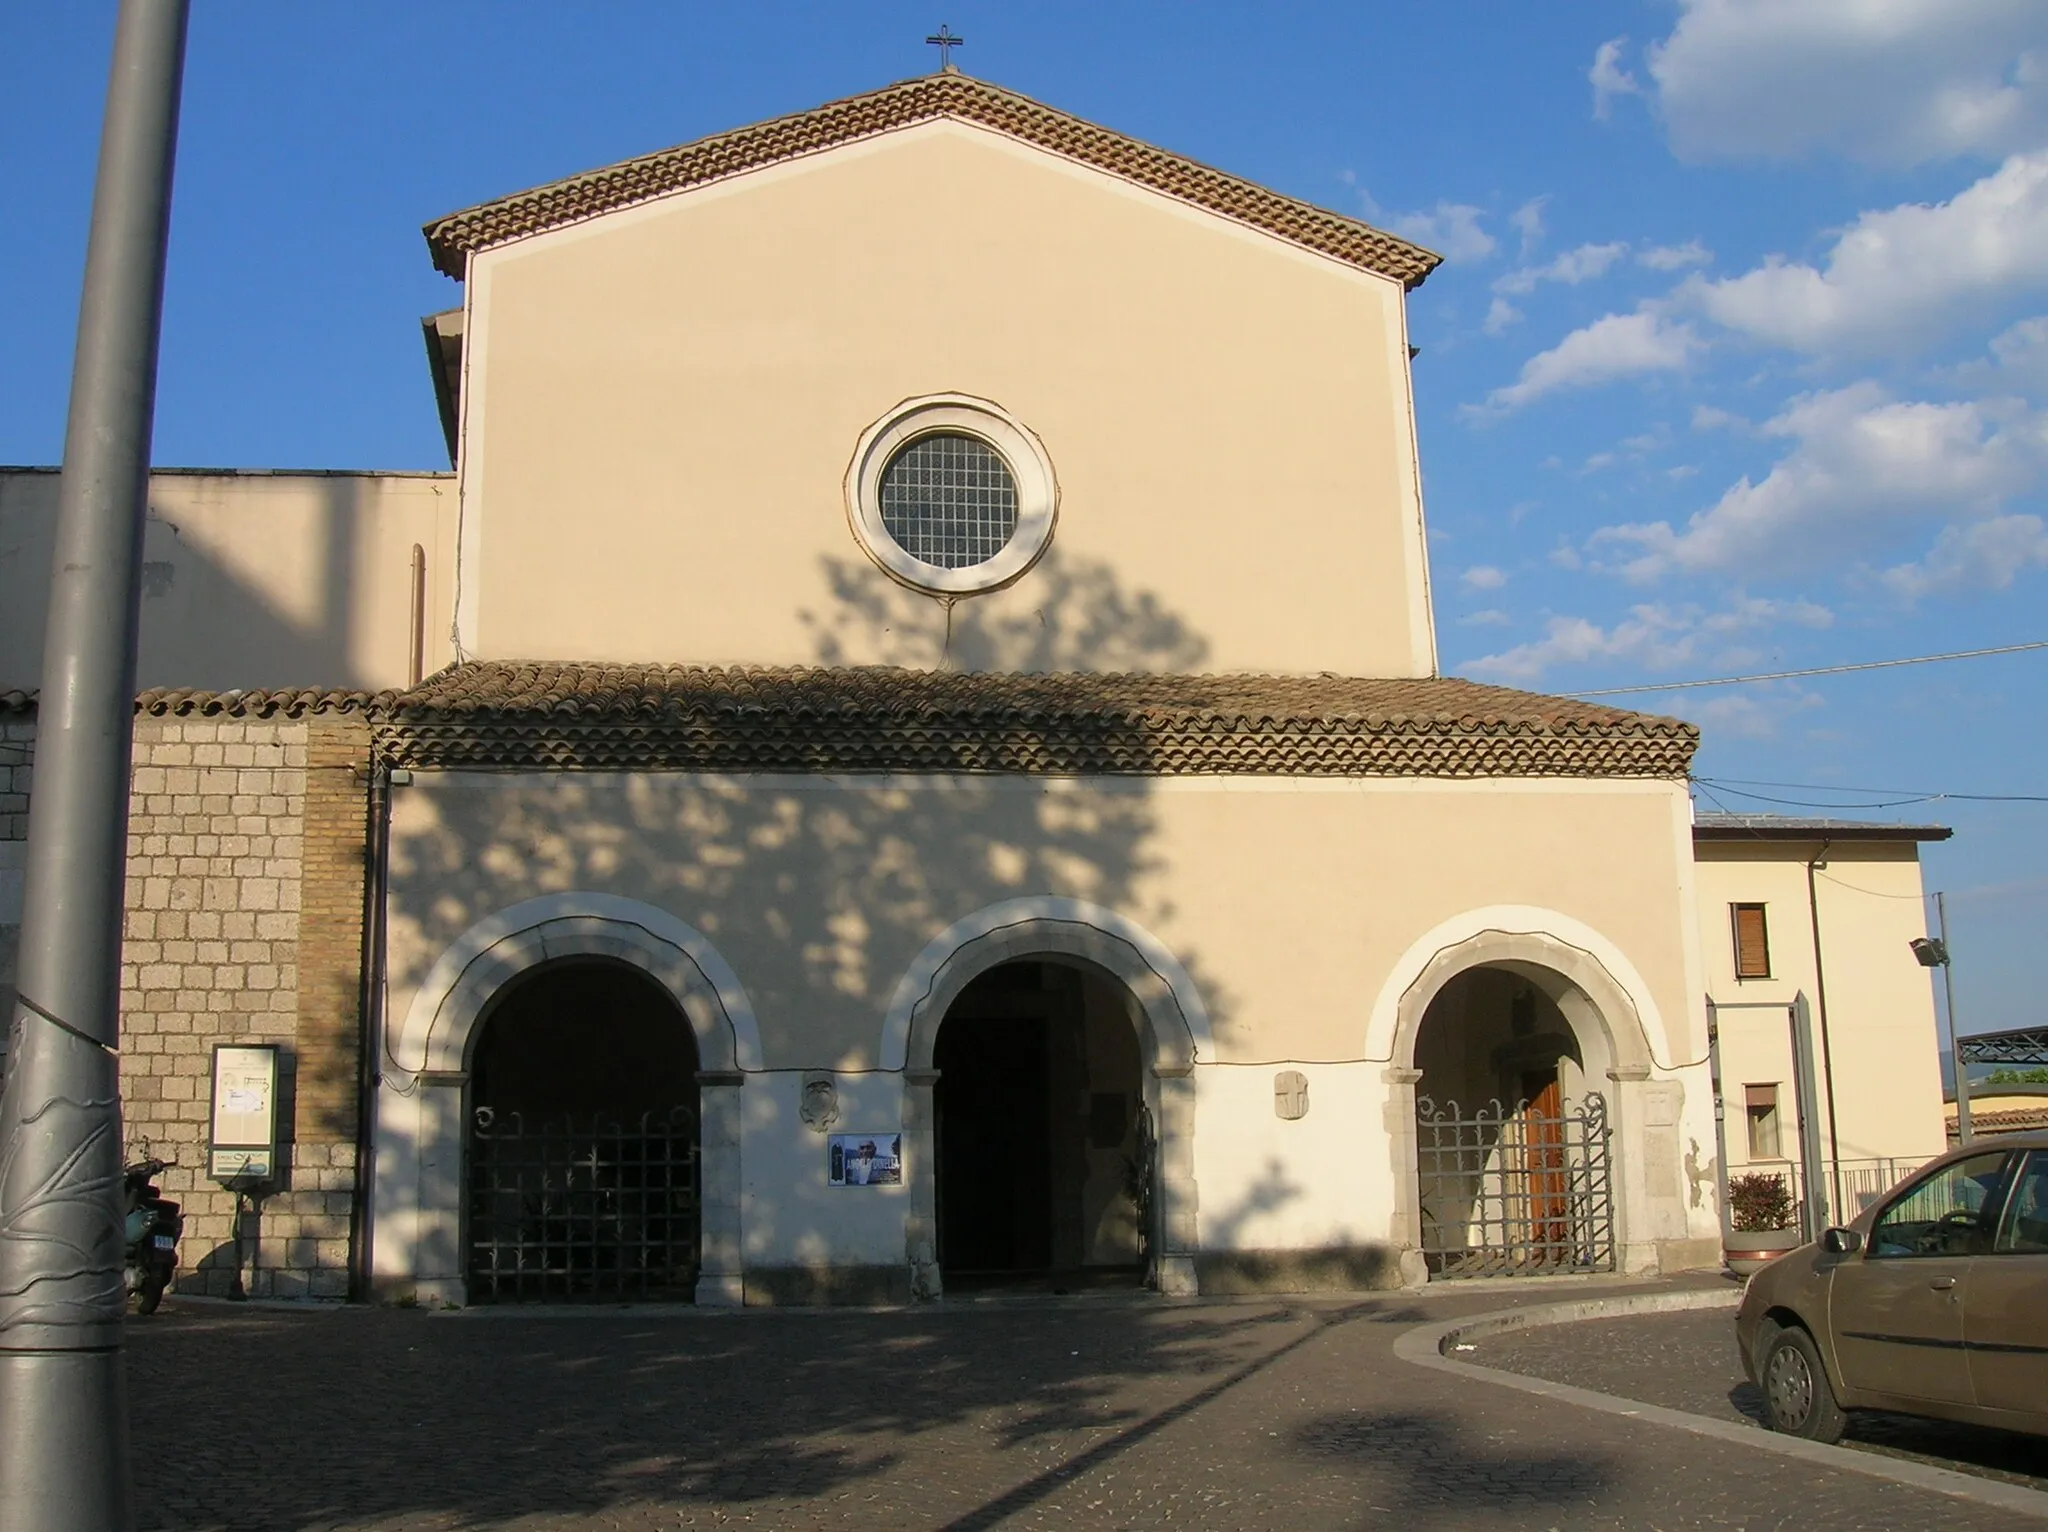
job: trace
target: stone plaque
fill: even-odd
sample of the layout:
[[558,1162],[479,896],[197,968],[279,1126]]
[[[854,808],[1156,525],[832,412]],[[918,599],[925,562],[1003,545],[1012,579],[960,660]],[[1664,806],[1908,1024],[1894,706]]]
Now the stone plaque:
[[1274,1078],[1274,1098],[1276,1115],[1283,1120],[1297,1120],[1305,1116],[1308,1109],[1308,1082],[1304,1074],[1296,1069],[1277,1072]]

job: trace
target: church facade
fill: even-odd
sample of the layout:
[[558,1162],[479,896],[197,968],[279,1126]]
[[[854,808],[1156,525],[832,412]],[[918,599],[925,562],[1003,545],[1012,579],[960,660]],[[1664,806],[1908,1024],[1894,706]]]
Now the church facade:
[[[1684,1269],[1717,1258],[1716,1135],[1688,768],[1698,734],[1680,721],[1441,677],[1437,668],[1403,305],[1436,258],[1391,237],[949,71],[485,204],[428,226],[429,249],[464,301],[426,324],[452,475],[162,475],[154,486],[131,860],[123,1067],[130,1135],[177,1151],[194,1289],[248,1267],[257,1291],[436,1301],[652,1295],[710,1303],[910,1300],[992,1284],[1149,1284],[1171,1293],[1400,1285],[1464,1275]],[[267,1038],[284,1050],[295,1133],[276,1187],[245,1208],[202,1177],[211,1045]],[[26,834],[34,602],[5,629],[6,841]],[[0,481],[0,513],[34,545],[52,476]]]

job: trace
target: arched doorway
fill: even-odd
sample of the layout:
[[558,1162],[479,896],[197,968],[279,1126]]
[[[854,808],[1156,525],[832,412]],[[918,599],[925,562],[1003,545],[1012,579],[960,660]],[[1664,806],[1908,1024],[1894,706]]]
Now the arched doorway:
[[1568,1011],[1586,1012],[1587,1001],[1561,974],[1537,964],[1513,961],[1477,964],[1454,973],[1430,997],[1413,1040],[1416,1104],[1416,1198],[1423,1260],[1432,1279],[1554,1275],[1616,1268],[1614,1196],[1606,1097],[1604,1037],[1574,1024]]
[[691,1024],[668,991],[640,968],[613,959],[573,958],[532,967],[502,987],[482,1013],[471,1059],[466,1238],[468,1294],[471,1302],[642,1298],[690,1300],[698,1277],[701,1246],[697,1055]]
[[1153,1135],[1146,1101],[1135,1005],[1123,985],[1092,967],[1024,958],[993,966],[968,983],[945,1011],[933,1049],[938,1261],[948,1290],[1017,1285],[1073,1288],[1141,1284],[1153,1247]]

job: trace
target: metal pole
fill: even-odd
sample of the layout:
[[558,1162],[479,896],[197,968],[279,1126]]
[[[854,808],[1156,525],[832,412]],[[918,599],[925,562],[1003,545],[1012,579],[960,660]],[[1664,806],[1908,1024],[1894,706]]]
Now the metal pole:
[[1959,1142],[1968,1142],[1973,1136],[1967,1065],[1963,1055],[1962,1041],[1956,1027],[1952,972],[1952,959],[1945,913],[1945,894],[1938,890],[1936,896],[1942,956],[1946,1008],[1956,1089]]
[[122,1341],[124,1319],[122,1153],[117,1067],[119,975],[136,662],[140,565],[173,162],[187,19],[187,0],[123,0],[118,14],[82,295],[45,640],[12,1046],[0,1106],[0,1526],[50,1532],[121,1532],[133,1523]]
[[1706,1000],[1711,1087],[1713,1099],[1716,1146],[1716,1188],[1720,1211],[1721,1232],[1725,1240],[1732,1230],[1728,1190],[1729,1179],[1724,1090],[1719,1035],[1719,1008],[1710,995]]
[[1803,991],[1797,993],[1789,1009],[1796,1094],[1798,1099],[1801,1173],[1803,1183],[1802,1234],[1807,1241],[1817,1240],[1828,1225],[1828,1199],[1823,1170],[1823,1146],[1819,1119],[1811,1007]]
[[1816,868],[1827,865],[1823,859],[1831,845],[1831,841],[1823,841],[1820,856],[1807,863],[1811,930],[1813,944],[1821,1055],[1827,1115],[1828,1145],[1835,1207],[1843,1207],[1838,1126],[1822,942],[1817,896]]

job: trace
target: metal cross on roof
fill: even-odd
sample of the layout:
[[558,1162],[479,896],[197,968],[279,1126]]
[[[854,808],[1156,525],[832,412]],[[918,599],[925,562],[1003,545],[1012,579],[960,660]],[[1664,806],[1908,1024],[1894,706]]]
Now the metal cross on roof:
[[954,47],[963,45],[966,39],[950,34],[947,24],[942,23],[938,33],[925,39],[927,44],[939,47],[942,70],[952,68],[949,51]]

